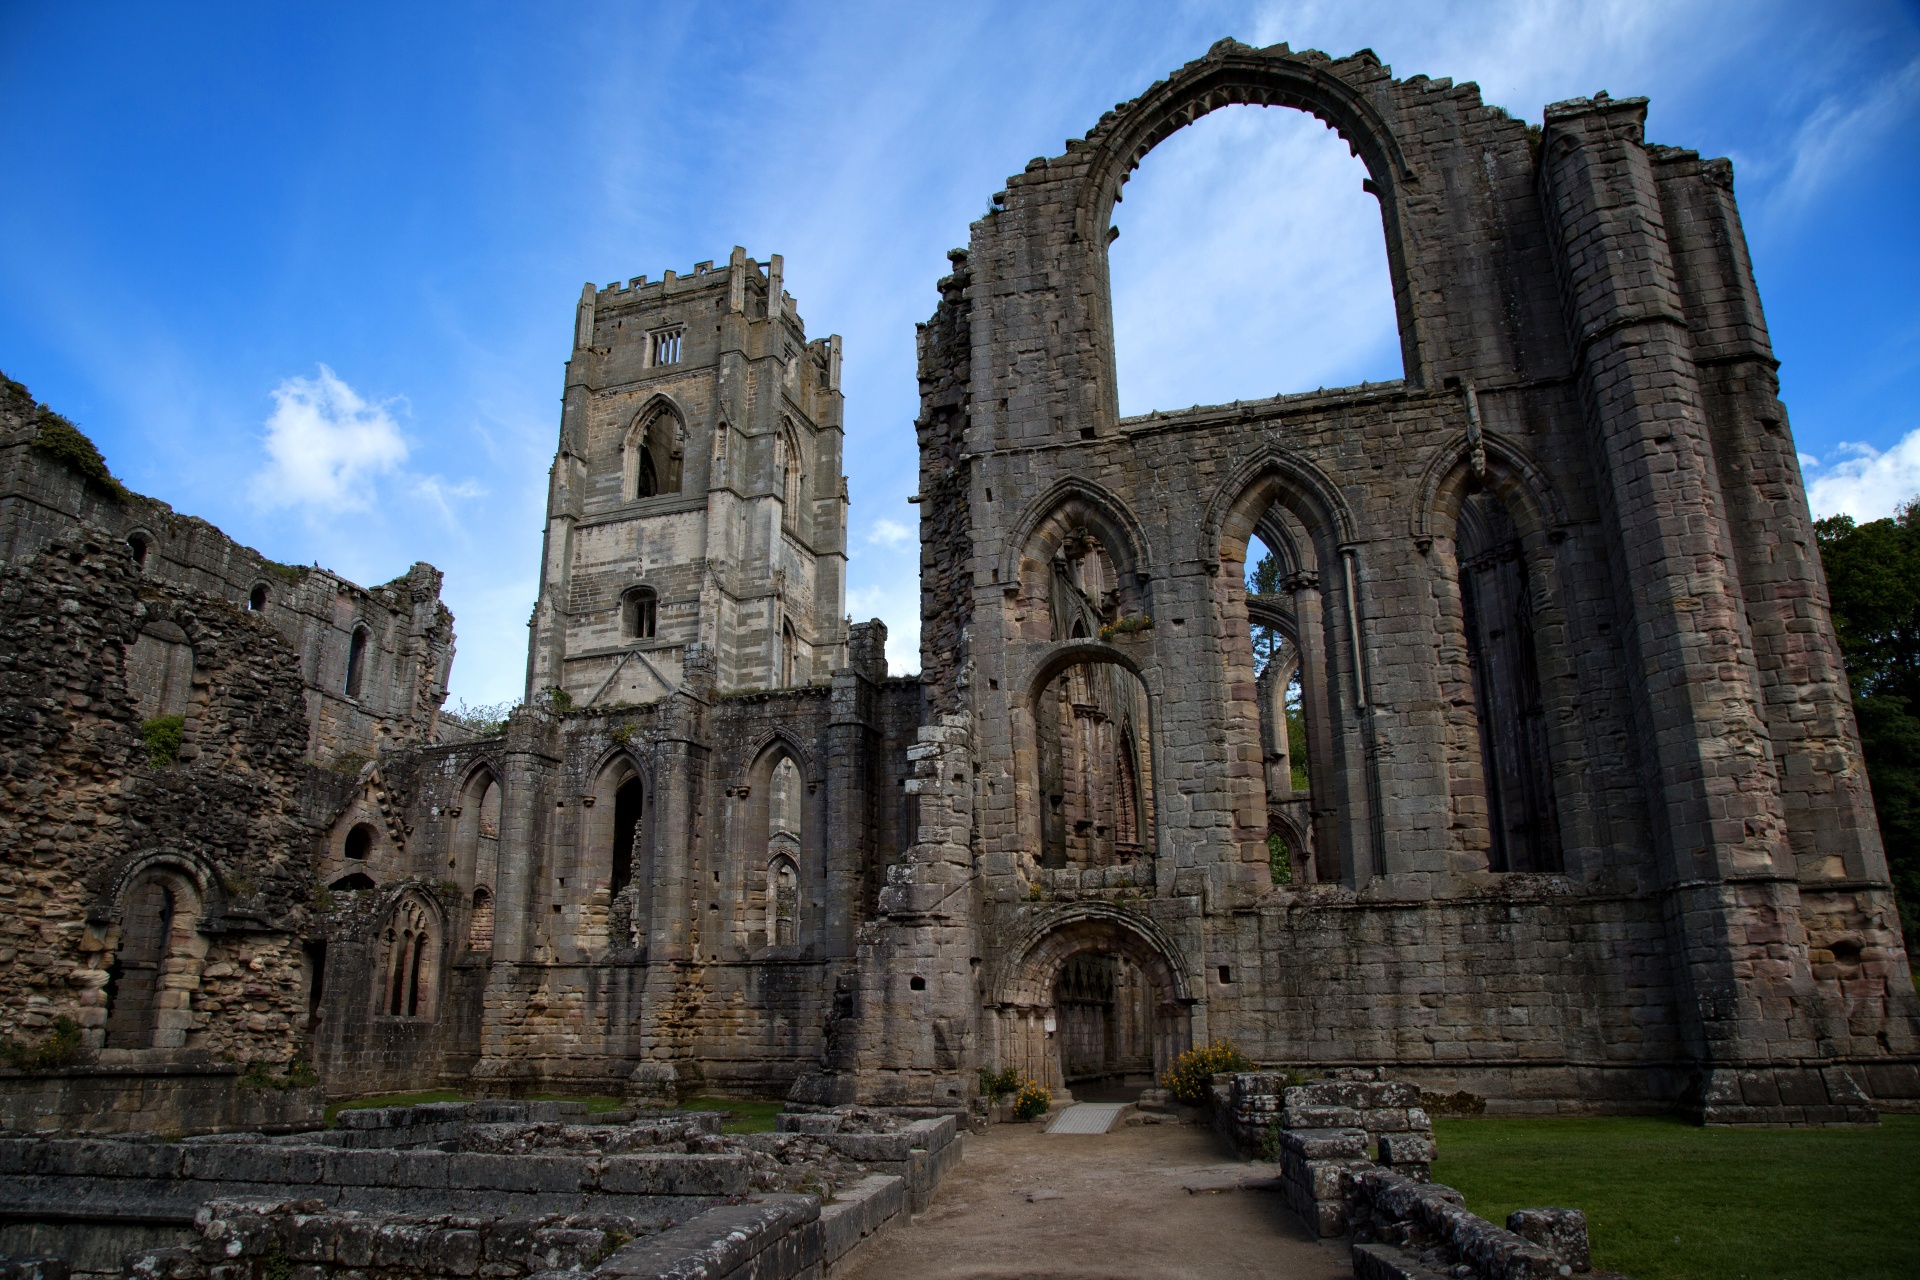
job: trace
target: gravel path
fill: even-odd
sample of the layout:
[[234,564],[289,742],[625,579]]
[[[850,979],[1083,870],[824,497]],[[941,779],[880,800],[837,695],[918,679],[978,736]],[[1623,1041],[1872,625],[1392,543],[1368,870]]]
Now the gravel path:
[[1184,1125],[1121,1126],[1104,1135],[1044,1134],[1039,1126],[1008,1124],[965,1139],[965,1159],[944,1180],[929,1211],[871,1243],[846,1280],[1219,1280],[1276,1276],[1291,1280],[1352,1280],[1344,1249],[1312,1239],[1270,1184],[1273,1167],[1232,1161],[1211,1131]]

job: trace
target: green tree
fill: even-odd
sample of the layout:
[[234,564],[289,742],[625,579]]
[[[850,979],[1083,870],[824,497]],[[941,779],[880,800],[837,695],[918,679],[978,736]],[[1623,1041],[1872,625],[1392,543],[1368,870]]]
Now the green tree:
[[[1249,594],[1270,595],[1281,591],[1281,573],[1279,564],[1271,551],[1266,551],[1246,576],[1246,588]],[[1263,672],[1269,660],[1283,649],[1285,640],[1276,628],[1255,624],[1251,628],[1256,674]]]
[[1920,929],[1920,714],[1920,618],[1920,498],[1905,503],[1893,517],[1860,524],[1844,514],[1816,522],[1816,535],[1829,586],[1834,622],[1847,670],[1879,824],[1907,937],[1913,938]]

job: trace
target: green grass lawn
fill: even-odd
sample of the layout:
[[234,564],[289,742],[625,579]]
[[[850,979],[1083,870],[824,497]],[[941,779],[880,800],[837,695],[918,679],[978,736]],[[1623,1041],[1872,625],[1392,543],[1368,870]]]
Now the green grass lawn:
[[693,1099],[684,1104],[684,1109],[698,1111],[725,1111],[730,1113],[728,1119],[723,1122],[723,1133],[750,1133],[771,1132],[775,1129],[774,1118],[784,1108],[782,1101],[729,1099],[714,1097],[702,1097]]
[[1562,1205],[1586,1211],[1596,1266],[1649,1280],[1907,1280],[1920,1275],[1920,1116],[1892,1115],[1876,1129],[1704,1129],[1675,1119],[1646,1117],[1435,1119],[1439,1154],[1433,1180],[1459,1188],[1473,1212],[1502,1225],[1511,1209]]

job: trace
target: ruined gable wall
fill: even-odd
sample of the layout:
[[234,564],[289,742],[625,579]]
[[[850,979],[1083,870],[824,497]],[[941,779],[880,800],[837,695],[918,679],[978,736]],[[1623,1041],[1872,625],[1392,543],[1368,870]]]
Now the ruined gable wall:
[[[306,727],[296,658],[277,632],[257,617],[140,577],[124,548],[99,539],[55,546],[0,573],[0,771],[0,845],[9,851],[0,869],[9,904],[0,956],[0,1034],[36,1040],[55,1016],[73,1016],[96,1048],[107,1017],[106,984],[120,929],[118,891],[131,872],[158,859],[199,875],[203,909],[190,954],[162,980],[184,1015],[184,1046],[224,1061],[286,1063],[303,1051],[306,996],[298,940],[308,926],[312,885],[308,831],[298,812]],[[151,766],[122,670],[123,655],[143,625],[162,618],[183,629],[195,648],[193,692],[177,766]]]
[[[431,742],[453,655],[453,617],[440,601],[441,573],[421,562],[388,584],[364,589],[320,568],[279,564],[235,542],[203,519],[180,515],[165,503],[95,480],[33,445],[48,410],[35,404],[25,387],[0,377],[0,561],[24,562],[53,541],[73,539],[83,527],[99,529],[117,540],[144,538],[148,551],[143,576],[245,608],[256,588],[266,588],[265,616],[298,651],[308,700],[309,752],[319,762],[374,754],[383,747]],[[371,636],[360,697],[345,695],[352,631],[364,624]]]
[[[1724,165],[1643,145],[1635,103],[1573,102],[1551,110],[1543,136],[1447,80],[1396,79],[1367,52],[1342,59],[1224,42],[1006,183],[921,336],[923,396],[967,370],[964,441],[944,444],[922,415],[929,692],[975,707],[976,829],[986,972],[1005,972],[1033,930],[1095,902],[1151,918],[1199,994],[1192,1035],[1229,1034],[1269,1061],[1457,1063],[1496,1090],[1594,1097],[1614,1066],[1635,1079],[1603,1088],[1646,1101],[1675,1095],[1675,1063],[1829,1054],[1908,1052],[1916,1018],[1868,819],[1831,629]],[[1197,114],[1236,102],[1301,107],[1339,129],[1367,164],[1383,216],[1407,370],[1395,383],[1118,419],[1104,245],[1118,184],[1149,147]],[[1150,625],[1086,650],[1139,672],[1152,704],[1158,828],[1150,862],[1128,870],[1038,871],[1039,801],[1029,698],[1063,656],[1031,614],[1029,540],[1068,502],[1101,513],[1101,538],[1121,537]],[[1461,616],[1454,520],[1467,494],[1491,488],[1512,511],[1522,543],[1564,872],[1542,877],[1488,871],[1488,803]],[[1285,605],[1319,643],[1321,694],[1313,804],[1323,886],[1269,887],[1240,555],[1260,520],[1272,519],[1294,562]],[[971,309],[969,355],[936,345],[962,304]]]

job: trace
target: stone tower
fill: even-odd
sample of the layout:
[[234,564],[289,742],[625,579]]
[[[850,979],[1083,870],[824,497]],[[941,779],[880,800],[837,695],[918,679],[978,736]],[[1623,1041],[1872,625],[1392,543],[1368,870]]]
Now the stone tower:
[[718,692],[805,686],[846,664],[845,580],[847,491],[842,470],[843,405],[838,335],[808,342],[794,299],[783,290],[781,256],[757,264],[736,246],[724,270],[699,262],[690,275],[583,288],[565,386],[560,440],[551,478],[539,597],[531,620],[527,694],[561,688],[576,706],[650,703],[679,687],[686,646],[702,642],[715,655]]

